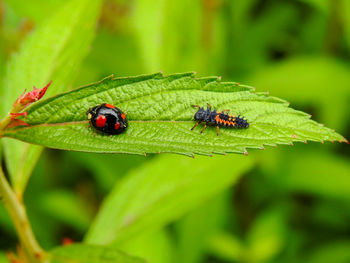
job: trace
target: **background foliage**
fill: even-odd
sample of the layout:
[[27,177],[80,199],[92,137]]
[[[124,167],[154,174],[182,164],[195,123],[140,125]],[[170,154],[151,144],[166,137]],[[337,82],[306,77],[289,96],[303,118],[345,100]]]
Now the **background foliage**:
[[[56,250],[66,236],[77,242],[85,242],[93,255],[100,261],[110,258],[139,263],[135,258],[122,259],[123,255],[114,255],[115,248],[155,263],[174,262],[350,262],[350,200],[349,196],[350,182],[349,148],[344,144],[320,144],[311,143],[252,151],[248,157],[234,155],[230,156],[190,158],[170,155],[155,156],[103,155],[47,150],[40,156],[41,149],[23,150],[24,144],[11,148],[14,164],[8,167],[11,179],[19,192],[23,191],[32,170],[24,198],[35,233],[41,245],[59,259],[73,257],[87,249],[81,245]],[[200,76],[222,75],[223,79],[236,81],[257,87],[257,91],[270,91],[271,95],[288,99],[293,107],[313,114],[313,119],[326,124],[349,138],[350,128],[349,108],[350,92],[350,5],[348,1],[279,0],[218,0],[176,1],[166,0],[104,1],[101,8],[88,4],[95,1],[71,0],[37,0],[29,2],[20,0],[0,1],[0,77],[4,79],[8,61],[12,67],[11,72],[34,72],[24,76],[15,75],[10,79],[17,90],[11,96],[5,86],[1,85],[1,101],[6,100],[34,84],[41,86],[53,77],[60,81],[52,89],[52,94],[95,81],[113,73],[117,76],[144,74],[162,70],[166,73],[197,71]],[[17,241],[10,219],[0,205],[0,262],[6,262],[4,252],[15,248]],[[35,53],[22,51],[40,45],[48,51]],[[29,158],[28,166],[19,166],[21,158]],[[45,32],[45,26],[56,30]]]

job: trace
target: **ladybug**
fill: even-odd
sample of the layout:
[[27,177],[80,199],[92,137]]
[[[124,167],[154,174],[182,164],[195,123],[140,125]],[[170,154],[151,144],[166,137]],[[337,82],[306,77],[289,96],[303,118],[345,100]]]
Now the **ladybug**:
[[247,128],[249,127],[249,123],[242,117],[233,115],[229,115],[225,112],[229,112],[231,110],[216,111],[215,108],[212,112],[212,107],[210,104],[206,104],[208,105],[206,110],[198,105],[192,105],[192,107],[196,107],[199,110],[195,113],[194,118],[198,122],[190,129],[192,130],[198,125],[202,122],[205,122],[205,124],[201,131],[201,133],[204,131],[208,124],[209,125],[215,125],[217,129],[217,136],[219,136],[219,126],[233,128]]
[[123,132],[127,129],[128,125],[127,119],[125,114],[118,108],[113,105],[104,103],[89,109],[87,113],[88,118],[91,124],[96,130],[110,135],[114,135],[119,134]]

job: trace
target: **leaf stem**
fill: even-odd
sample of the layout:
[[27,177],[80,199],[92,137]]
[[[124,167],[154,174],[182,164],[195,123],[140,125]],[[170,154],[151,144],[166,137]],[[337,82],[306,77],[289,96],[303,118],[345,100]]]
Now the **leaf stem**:
[[30,259],[29,263],[30,262],[44,262],[45,254],[35,238],[28,219],[25,208],[22,202],[18,199],[13,191],[10,186],[5,176],[1,166],[0,167],[0,195],[5,206],[14,223],[17,232],[21,243],[23,247]]
[[8,114],[0,123],[0,130],[4,130],[9,123],[10,123],[12,119],[10,114]]
[[17,103],[15,103],[12,108],[10,112],[8,114],[0,123],[0,131],[3,130],[5,130],[8,125],[14,120],[14,117],[10,114],[18,113],[26,107],[22,107],[24,106]]

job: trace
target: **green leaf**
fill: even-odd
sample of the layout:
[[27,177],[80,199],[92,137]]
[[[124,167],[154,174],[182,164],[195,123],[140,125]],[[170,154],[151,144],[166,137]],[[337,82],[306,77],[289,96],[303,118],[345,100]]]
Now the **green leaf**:
[[174,249],[172,240],[170,234],[164,229],[143,234],[131,239],[118,245],[118,249],[122,250],[144,259],[148,262],[157,263],[163,263],[170,262],[168,263],[174,262],[173,259]]
[[285,222],[287,221],[283,206],[275,206],[277,207],[268,208],[256,218],[247,234],[246,240],[247,246],[246,252],[244,256],[244,261],[251,262],[268,262],[278,255],[286,244],[287,228]]
[[52,13],[52,10],[62,5],[65,1],[63,0],[33,0],[29,5],[27,1],[23,0],[6,0],[6,4],[10,6],[18,15],[27,17],[37,23],[43,23],[48,16]]
[[320,243],[317,247],[314,246],[311,251],[307,251],[307,253],[304,257],[303,262],[310,263],[324,263],[333,262],[342,263],[346,263],[350,261],[350,250],[349,252],[350,240],[343,238],[338,238],[338,239],[330,241],[326,243],[324,242]]
[[[264,164],[263,173],[277,189],[284,189],[293,192],[301,192],[311,194],[322,197],[341,200],[349,200],[350,178],[350,167],[349,160],[341,156],[320,151],[307,151],[299,149],[295,151],[286,153],[278,151],[270,153],[266,155],[260,155]],[[329,175],[331,170],[332,176]]]
[[140,263],[145,262],[144,260],[134,257],[117,250],[101,246],[88,245],[76,244],[55,248],[50,254],[52,263],[73,263],[71,262],[80,263]]
[[105,192],[109,192],[113,187],[117,180],[121,177],[131,169],[139,165],[147,160],[144,156],[134,155],[127,155],[105,154],[104,155],[98,154],[87,153],[77,152],[70,152],[66,151],[64,155],[64,161],[69,160],[73,162],[75,166],[79,165],[85,169],[89,170],[94,178],[95,182],[95,187],[101,188]]
[[221,229],[222,229],[228,218],[228,213],[231,209],[232,195],[232,191],[224,191],[224,192],[207,201],[200,206],[194,209],[175,224],[177,245],[177,262],[188,263],[196,263],[203,262],[207,252],[208,241]]
[[10,262],[7,257],[5,253],[6,252],[0,251],[0,263],[10,263]]
[[96,244],[119,244],[143,232],[159,228],[176,219],[234,183],[239,177],[243,173],[251,167],[252,163],[251,159],[240,155],[220,156],[215,158],[201,157],[193,159],[180,156],[161,156],[131,172],[118,183],[115,188],[106,199],[90,230],[87,235],[86,242]]
[[88,228],[90,221],[91,217],[84,205],[77,197],[74,193],[66,190],[58,190],[52,191],[42,193],[40,197],[39,201],[37,205],[43,213],[64,223],[69,226],[73,227],[75,229],[80,232],[84,232]]
[[[246,152],[246,148],[262,148],[266,145],[289,144],[293,141],[304,141],[309,140],[321,142],[325,140],[346,141],[343,137],[330,129],[326,128],[311,120],[309,115],[288,107],[288,103],[280,99],[260,93],[254,93],[252,88],[232,82],[222,82],[215,77],[195,78],[192,73],[170,75],[165,77],[160,74],[146,75],[136,77],[118,78],[109,77],[99,82],[42,101],[32,106],[28,111],[28,119],[29,127],[19,127],[5,132],[4,136],[15,138],[28,142],[54,148],[80,151],[142,154],[146,153],[167,152],[178,153],[188,155],[234,152],[241,153]],[[219,109],[230,109],[236,115],[240,114],[247,118],[251,126],[247,129],[220,129],[220,136],[216,136],[216,129],[209,127],[203,134],[199,133],[200,127],[191,132],[190,128],[194,125],[193,116],[196,110],[190,106],[193,104],[206,105],[207,102]],[[104,102],[113,104],[128,112],[129,126],[126,132],[120,135],[111,137],[100,134],[94,135],[94,130],[87,128],[87,122],[86,111],[91,107]]]
[[216,234],[217,235],[212,236],[208,242],[208,252],[218,258],[228,262],[241,262],[244,254],[245,249],[245,245],[239,237],[225,232],[221,232]]
[[[71,0],[58,10],[36,29],[37,30],[26,39],[19,53],[13,56],[9,63],[3,89],[2,88],[3,101],[1,109],[3,115],[7,114],[17,97],[23,92],[25,88],[31,89],[33,85],[41,88],[51,80],[54,82],[47,92],[46,96],[52,95],[67,89],[77,71],[77,68],[88,51],[88,48],[92,40],[97,16],[99,12],[100,0],[93,1],[83,0]],[[17,190],[23,189],[30,174],[40,155],[42,148],[37,146],[31,146],[10,140],[4,140],[7,165],[13,182]]]
[[[318,57],[308,56],[310,57],[296,57],[265,67],[253,74],[249,78],[251,83],[263,89],[268,88],[271,94],[283,97],[298,105],[302,105],[308,108],[316,108],[319,120],[341,131],[345,131],[347,127],[344,121],[348,115],[348,96],[349,88],[347,84],[350,82],[350,73],[348,65],[334,58],[318,56]],[[332,92],[330,95],[329,86],[332,82]]]

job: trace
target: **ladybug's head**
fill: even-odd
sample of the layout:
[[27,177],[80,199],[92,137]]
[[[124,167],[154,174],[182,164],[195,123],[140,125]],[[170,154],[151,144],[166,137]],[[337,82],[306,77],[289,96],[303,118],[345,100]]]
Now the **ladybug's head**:
[[195,120],[200,121],[200,120],[204,120],[206,112],[205,111],[203,108],[199,108],[197,112],[195,113],[194,118]]
[[88,110],[86,113],[88,117],[88,120],[92,119],[93,115],[96,113],[96,109],[99,107],[97,106],[89,109]]

